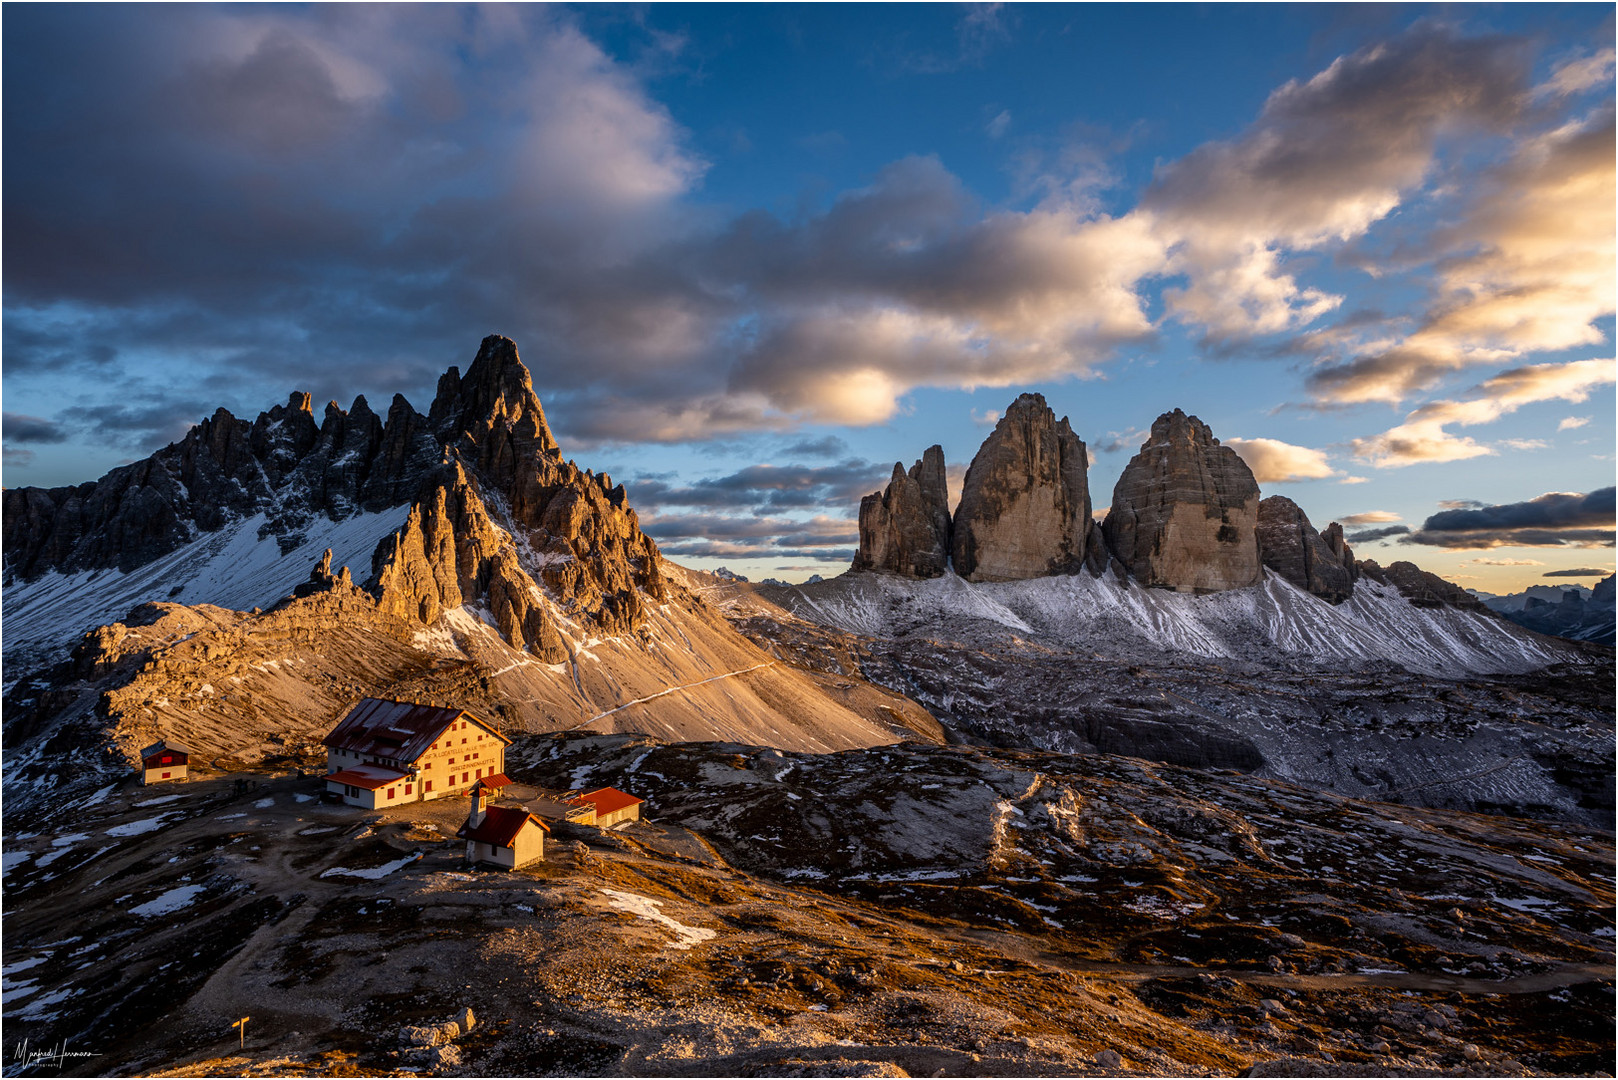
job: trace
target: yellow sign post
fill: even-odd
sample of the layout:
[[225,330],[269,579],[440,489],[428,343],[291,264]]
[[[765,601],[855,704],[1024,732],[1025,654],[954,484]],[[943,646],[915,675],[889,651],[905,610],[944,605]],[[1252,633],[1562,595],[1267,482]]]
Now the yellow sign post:
[[239,1029],[239,1046],[244,1048],[245,1042],[245,1025],[252,1017],[244,1017],[230,1025]]

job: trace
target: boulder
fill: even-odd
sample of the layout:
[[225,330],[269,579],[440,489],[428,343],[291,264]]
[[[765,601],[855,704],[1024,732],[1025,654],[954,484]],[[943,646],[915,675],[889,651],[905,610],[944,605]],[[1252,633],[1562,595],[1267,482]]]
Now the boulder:
[[1222,446],[1203,422],[1177,409],[1156,419],[1149,439],[1121,474],[1102,530],[1110,552],[1140,584],[1184,592],[1211,593],[1254,585],[1261,580],[1262,570],[1257,533],[1259,490],[1250,468],[1232,449]]
[[859,515],[860,546],[852,569],[885,572],[913,578],[939,577],[948,569],[951,529],[943,450],[934,444],[908,472],[897,462],[886,490],[863,497]]
[[1005,581],[1076,572],[1084,565],[1090,520],[1090,502],[1087,480],[1088,457],[1085,445],[1074,433],[1065,417],[1058,421],[1041,394],[1023,394],[1010,406],[980,448],[966,474],[962,496],[953,521],[952,551],[955,573],[972,581]]
[[1341,526],[1334,522],[1327,531],[1335,540],[1336,547],[1314,529],[1303,510],[1285,496],[1272,496],[1260,501],[1257,533],[1262,563],[1270,570],[1300,588],[1335,604],[1346,601],[1352,593],[1354,575],[1351,565],[1344,566],[1344,553],[1348,550],[1342,539]]

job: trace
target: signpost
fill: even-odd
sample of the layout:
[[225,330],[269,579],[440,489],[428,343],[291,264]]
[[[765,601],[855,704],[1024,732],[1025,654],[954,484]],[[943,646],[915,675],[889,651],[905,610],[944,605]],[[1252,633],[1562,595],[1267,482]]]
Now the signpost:
[[252,1018],[245,1016],[231,1025],[231,1026],[239,1029],[239,1046],[244,1048],[245,1040],[245,1024]]

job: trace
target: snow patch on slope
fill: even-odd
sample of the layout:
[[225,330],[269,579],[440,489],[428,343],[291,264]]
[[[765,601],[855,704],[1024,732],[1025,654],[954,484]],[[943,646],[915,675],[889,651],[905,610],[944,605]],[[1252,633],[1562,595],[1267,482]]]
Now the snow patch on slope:
[[348,565],[357,581],[369,576],[372,554],[379,540],[404,526],[410,507],[406,505],[379,512],[359,514],[339,522],[319,517],[310,523],[299,546],[283,556],[275,535],[259,535],[268,518],[261,513],[200,537],[171,553],[128,573],[112,568],[64,574],[54,570],[34,580],[12,584],[4,589],[6,654],[16,673],[57,658],[45,654],[67,647],[86,631],[118,620],[143,603],[159,601],[190,605],[211,604],[235,610],[270,607],[303,581],[328,547],[333,551],[333,567]]
[[953,575],[931,580],[911,580],[877,574],[849,574],[817,586],[793,588],[782,604],[800,617],[865,635],[886,636],[902,631],[959,633],[974,624],[993,635],[1012,630],[1045,641],[1117,658],[1171,652],[1225,659],[1263,660],[1279,653],[1309,662],[1347,664],[1390,662],[1415,673],[1441,676],[1528,671],[1571,659],[1571,654],[1504,621],[1455,608],[1421,608],[1410,603],[1395,587],[1361,579],[1348,602],[1334,606],[1267,571],[1259,586],[1202,596],[1146,588],[1108,576],[1098,579],[1085,574],[976,585]]

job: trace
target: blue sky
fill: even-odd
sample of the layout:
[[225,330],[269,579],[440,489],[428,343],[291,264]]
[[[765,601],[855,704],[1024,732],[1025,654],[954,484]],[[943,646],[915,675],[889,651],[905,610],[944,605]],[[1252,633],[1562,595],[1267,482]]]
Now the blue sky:
[[626,482],[648,528],[678,561],[788,579],[840,572],[854,544],[857,498],[936,441],[958,477],[1007,402],[1038,389],[1090,445],[1097,508],[1157,414],[1177,406],[1197,414],[1252,463],[1263,487],[1355,532],[1407,530],[1358,544],[1362,557],[1411,560],[1469,586],[1503,592],[1570,568],[1610,569],[1613,477],[1613,27],[1611,6],[1058,6],[120,7],[8,6],[4,11],[4,472],[7,485],[78,483],[169,442],[220,404],[248,418],[297,389],[342,402],[404,394],[424,410],[439,371],[468,361],[485,332],[516,339],[567,453]]

